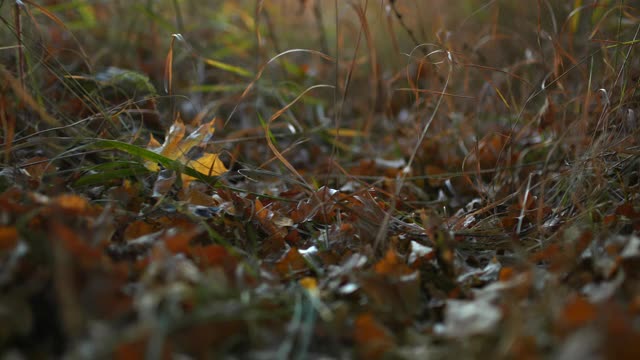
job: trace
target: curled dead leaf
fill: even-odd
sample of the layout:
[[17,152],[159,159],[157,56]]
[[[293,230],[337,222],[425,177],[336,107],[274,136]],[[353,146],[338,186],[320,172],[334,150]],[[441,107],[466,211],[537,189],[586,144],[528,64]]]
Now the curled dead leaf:
[[[170,128],[162,144],[152,137],[147,145],[147,149],[165,157],[191,167],[198,172],[206,176],[218,176],[224,174],[228,170],[216,153],[205,153],[201,156],[195,159],[190,157],[190,153],[195,149],[204,147],[213,134],[215,130],[213,126],[213,121],[202,124],[185,138],[186,128],[182,121],[179,117]],[[156,171],[160,171],[160,166],[154,162],[146,161],[145,165],[149,170]],[[196,178],[182,174],[182,179],[184,187]]]

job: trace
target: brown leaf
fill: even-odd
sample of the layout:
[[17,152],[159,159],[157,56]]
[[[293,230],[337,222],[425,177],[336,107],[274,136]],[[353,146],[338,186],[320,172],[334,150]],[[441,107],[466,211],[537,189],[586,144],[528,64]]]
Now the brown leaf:
[[176,173],[171,170],[163,170],[158,173],[157,179],[154,184],[152,197],[156,198],[160,198],[168,194],[171,189],[177,178]]
[[429,185],[433,187],[437,187],[441,186],[445,183],[446,179],[438,176],[439,175],[446,173],[446,170],[440,167],[433,165],[427,165],[425,168],[425,172],[428,177],[428,181]]
[[[122,343],[117,346],[113,355],[116,360],[128,360],[143,359],[148,353],[149,346],[148,345],[149,339],[146,334],[143,338]],[[171,359],[172,345],[166,340],[161,346],[160,359]]]
[[25,160],[21,164],[26,165],[24,169],[28,174],[32,178],[39,180],[46,174],[55,172],[58,168],[56,166],[52,165],[50,159],[41,156],[37,156]]

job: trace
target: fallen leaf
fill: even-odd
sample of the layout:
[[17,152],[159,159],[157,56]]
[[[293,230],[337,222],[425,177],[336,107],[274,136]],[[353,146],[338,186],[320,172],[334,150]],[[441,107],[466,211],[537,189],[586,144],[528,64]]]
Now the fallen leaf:
[[160,198],[167,195],[171,189],[176,180],[176,173],[171,170],[166,169],[158,172],[158,175],[153,187],[152,197],[156,198]]
[[[204,147],[215,131],[212,121],[201,125],[189,135],[185,139],[186,127],[179,117],[171,127],[165,138],[165,140],[161,145],[155,138],[151,137],[147,145],[147,149],[165,157],[191,167],[200,173],[207,176],[218,176],[228,171],[228,170],[216,154],[206,152],[201,156],[195,159],[189,157],[190,152],[194,149]],[[154,162],[146,161],[145,165],[149,170],[156,171],[160,171],[160,166]],[[183,174],[182,179],[184,187],[195,178]]]
[[84,213],[89,207],[87,200],[81,196],[69,194],[64,194],[55,198],[54,203],[58,207],[62,210],[69,213],[79,215]]
[[127,241],[132,240],[157,231],[156,227],[148,221],[141,220],[137,220],[128,224],[125,229],[123,237]]
[[54,173],[58,168],[52,164],[50,159],[41,156],[37,156],[24,160],[22,163],[24,169],[30,177],[40,180],[45,174],[49,174]]
[[192,167],[197,171],[208,176],[215,176],[220,175],[228,171],[224,164],[219,158],[217,154],[208,153],[195,160],[193,160],[187,164]]
[[597,307],[581,297],[575,297],[566,303],[562,311],[560,320],[560,325],[563,330],[570,330],[578,328],[585,325],[595,319],[598,313]]
[[386,253],[384,258],[375,264],[374,267],[375,272],[381,275],[406,275],[410,274],[414,272],[414,270],[408,267],[403,260],[398,257],[396,253],[393,249],[389,249]]
[[355,333],[354,337],[357,347],[359,357],[363,359],[378,359],[383,357],[385,353],[391,349],[396,344],[390,332],[369,313],[359,314],[355,321]]
[[210,245],[206,246],[193,246],[188,250],[195,263],[203,267],[222,267],[229,276],[233,275],[238,261],[224,246],[218,245]]
[[276,262],[276,269],[279,274],[284,277],[289,275],[305,271],[309,268],[308,267],[307,263],[303,256],[301,255],[296,247],[292,247]]
[[13,226],[0,226],[0,251],[9,250],[15,247],[18,242],[18,234],[17,229]]
[[168,230],[166,232],[163,239],[165,247],[172,253],[187,253],[189,250],[190,244],[193,239],[203,231],[199,226],[194,225],[189,228],[185,228],[183,227],[179,228],[175,227]]
[[50,232],[53,236],[53,239],[61,244],[65,250],[66,250],[74,257],[85,265],[89,266],[96,263],[102,256],[102,251],[99,249],[89,245],[83,237],[74,230],[58,222],[52,222]]

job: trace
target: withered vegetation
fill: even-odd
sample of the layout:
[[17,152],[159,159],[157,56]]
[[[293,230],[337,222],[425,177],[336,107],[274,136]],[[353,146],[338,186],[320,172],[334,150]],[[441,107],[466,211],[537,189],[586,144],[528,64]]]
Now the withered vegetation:
[[0,353],[6,358],[393,358],[408,359],[429,358],[640,358],[640,149],[639,145],[640,81],[640,8],[636,2],[621,0],[551,0],[527,1],[459,0],[86,1],[0,1],[0,147]]

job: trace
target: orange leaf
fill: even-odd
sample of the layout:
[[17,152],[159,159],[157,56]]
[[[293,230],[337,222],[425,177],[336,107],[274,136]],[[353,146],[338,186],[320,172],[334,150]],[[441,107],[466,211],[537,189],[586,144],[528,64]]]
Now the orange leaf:
[[[118,344],[113,355],[116,360],[130,360],[146,358],[148,348],[148,337],[146,335],[139,339]],[[165,341],[161,346],[161,351],[159,355],[159,359],[170,359],[172,351],[172,343]]]
[[563,309],[560,321],[564,329],[574,329],[585,325],[595,319],[598,313],[597,308],[582,297],[577,297],[567,303]]
[[218,245],[210,245],[208,246],[196,246],[191,249],[190,252],[193,258],[197,259],[199,263],[205,266],[221,266],[230,260],[234,260],[232,256],[227,250],[224,246]]
[[513,278],[514,274],[514,269],[511,267],[502,267],[499,272],[499,273],[498,277],[499,281],[507,281]]
[[89,207],[87,200],[81,196],[69,194],[63,194],[54,199],[54,204],[63,210],[69,213],[76,214],[84,214]]
[[192,239],[200,232],[199,228],[194,226],[193,228],[188,230],[173,228],[167,231],[167,235],[164,239],[164,243],[167,249],[172,253],[187,253],[189,250],[189,246]]
[[374,269],[376,273],[383,275],[405,275],[413,273],[414,271],[406,265],[404,261],[398,257],[396,253],[393,249],[389,249],[386,253],[384,258],[379,261],[374,265]]
[[264,208],[264,206],[260,200],[261,199],[256,199],[254,202],[255,210],[254,212],[256,217],[261,220],[268,220],[269,211],[268,210]]
[[128,360],[139,359],[144,358],[146,351],[146,344],[141,341],[135,341],[137,342],[132,342],[120,344],[116,349],[114,354],[114,358],[118,360]]
[[276,269],[279,274],[284,277],[288,276],[292,273],[296,273],[305,271],[308,269],[308,265],[296,247],[291,247],[284,256],[279,259],[276,264]]
[[150,150],[154,151],[158,149],[163,145],[158,141],[157,141],[153,135],[151,133],[149,142],[147,145],[147,149]]
[[124,232],[124,240],[130,240],[138,238],[142,236],[150,234],[156,231],[156,229],[153,225],[148,222],[142,220],[138,220],[128,224]]
[[18,242],[18,233],[16,228],[12,226],[0,226],[0,251],[9,250],[15,247]]
[[388,330],[382,325],[376,321],[370,313],[365,313],[358,316],[355,321],[355,336],[354,336],[358,352],[360,358],[367,359],[377,359],[382,358],[385,353],[394,346],[394,340]]
[[51,227],[51,231],[54,236],[62,245],[67,251],[79,260],[81,260],[86,264],[93,262],[101,257],[102,253],[100,250],[91,246],[73,230],[57,222],[52,222]]

